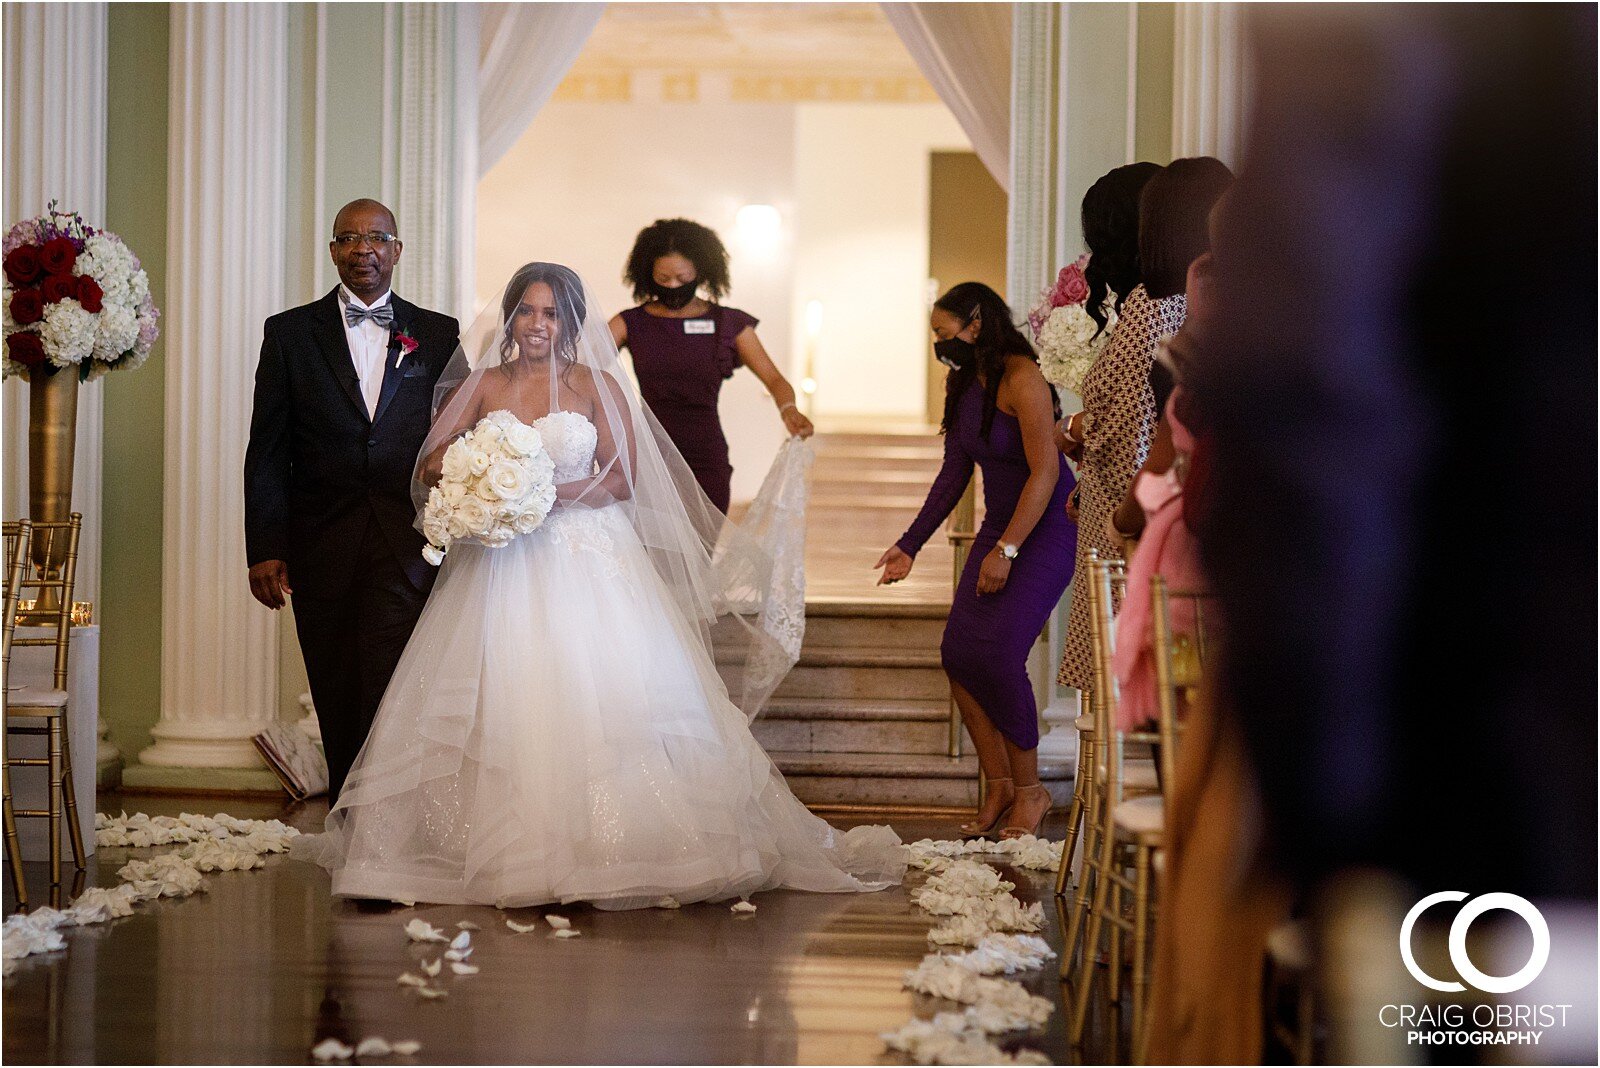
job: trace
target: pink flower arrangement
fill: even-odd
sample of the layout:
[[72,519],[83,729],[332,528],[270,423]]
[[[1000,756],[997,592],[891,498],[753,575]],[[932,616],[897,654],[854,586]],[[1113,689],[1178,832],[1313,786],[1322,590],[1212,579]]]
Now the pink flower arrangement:
[[1084,304],[1089,297],[1090,289],[1084,272],[1090,257],[1085,253],[1076,261],[1060,269],[1054,286],[1045,293],[1039,305],[1029,313],[1028,319],[1035,336],[1039,335],[1044,322],[1055,309]]

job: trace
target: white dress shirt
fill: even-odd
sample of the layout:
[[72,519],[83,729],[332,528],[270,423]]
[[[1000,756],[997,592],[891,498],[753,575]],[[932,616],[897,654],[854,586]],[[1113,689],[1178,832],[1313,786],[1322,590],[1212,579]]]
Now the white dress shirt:
[[[390,339],[390,328],[381,326],[369,319],[352,326],[342,321],[349,351],[359,379],[361,391],[370,418],[375,418],[381,394],[385,359]],[[369,306],[340,285],[340,300],[361,309],[380,307],[392,300],[392,291],[387,291]],[[339,312],[343,320],[343,307]]]

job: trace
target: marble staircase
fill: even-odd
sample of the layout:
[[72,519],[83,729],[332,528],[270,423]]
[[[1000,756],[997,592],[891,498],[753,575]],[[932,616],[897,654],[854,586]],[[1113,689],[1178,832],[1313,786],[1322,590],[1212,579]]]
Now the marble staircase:
[[[939,644],[950,604],[953,552],[941,531],[920,553],[910,579],[891,587],[877,587],[873,563],[910,523],[938,469],[942,452],[938,437],[930,432],[819,433],[808,522],[807,565],[807,633],[800,660],[752,728],[801,800],[815,808],[968,810],[977,802],[977,765],[963,731],[962,757],[949,758],[949,686],[940,667]],[[1060,805],[1070,796],[1072,768],[1049,765],[1041,769]]]

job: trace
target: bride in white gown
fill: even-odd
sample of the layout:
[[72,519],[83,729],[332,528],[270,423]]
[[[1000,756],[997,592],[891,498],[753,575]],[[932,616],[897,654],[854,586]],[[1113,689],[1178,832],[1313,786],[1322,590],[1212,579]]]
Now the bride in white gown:
[[[432,429],[418,464],[418,506],[436,481],[445,447],[490,412],[506,411],[539,430],[556,468],[557,502],[542,526],[500,548],[456,541],[382,702],[374,726],[322,834],[298,850],[329,867],[336,895],[397,900],[518,906],[585,900],[605,909],[736,898],[779,887],[816,891],[871,891],[901,882],[906,865],[900,841],[888,827],[832,828],[799,803],[753,735],[718,674],[708,636],[726,597],[710,559],[722,522],[622,371],[605,319],[573,271],[535,262],[513,275],[500,306],[481,317],[439,383]],[[730,526],[721,551],[756,558]],[[776,679],[740,689],[751,702],[762,699]],[[773,660],[758,640],[751,645],[755,665]]]

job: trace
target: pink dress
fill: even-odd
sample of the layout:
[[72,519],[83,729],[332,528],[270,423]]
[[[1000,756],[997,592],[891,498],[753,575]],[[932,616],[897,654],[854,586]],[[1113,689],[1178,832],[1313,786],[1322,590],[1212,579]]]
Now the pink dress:
[[[1130,732],[1159,718],[1152,637],[1151,578],[1159,573],[1170,590],[1190,592],[1206,588],[1197,544],[1184,519],[1182,487],[1171,470],[1163,474],[1142,473],[1134,491],[1146,514],[1146,526],[1128,567],[1127,591],[1117,620],[1113,670],[1119,682],[1120,698],[1117,707],[1117,729]],[[1173,635],[1194,632],[1196,606],[1188,597],[1169,598],[1169,622]],[[1195,439],[1174,415],[1177,400],[1182,391],[1180,386],[1169,399],[1164,412],[1177,453],[1189,455]]]

